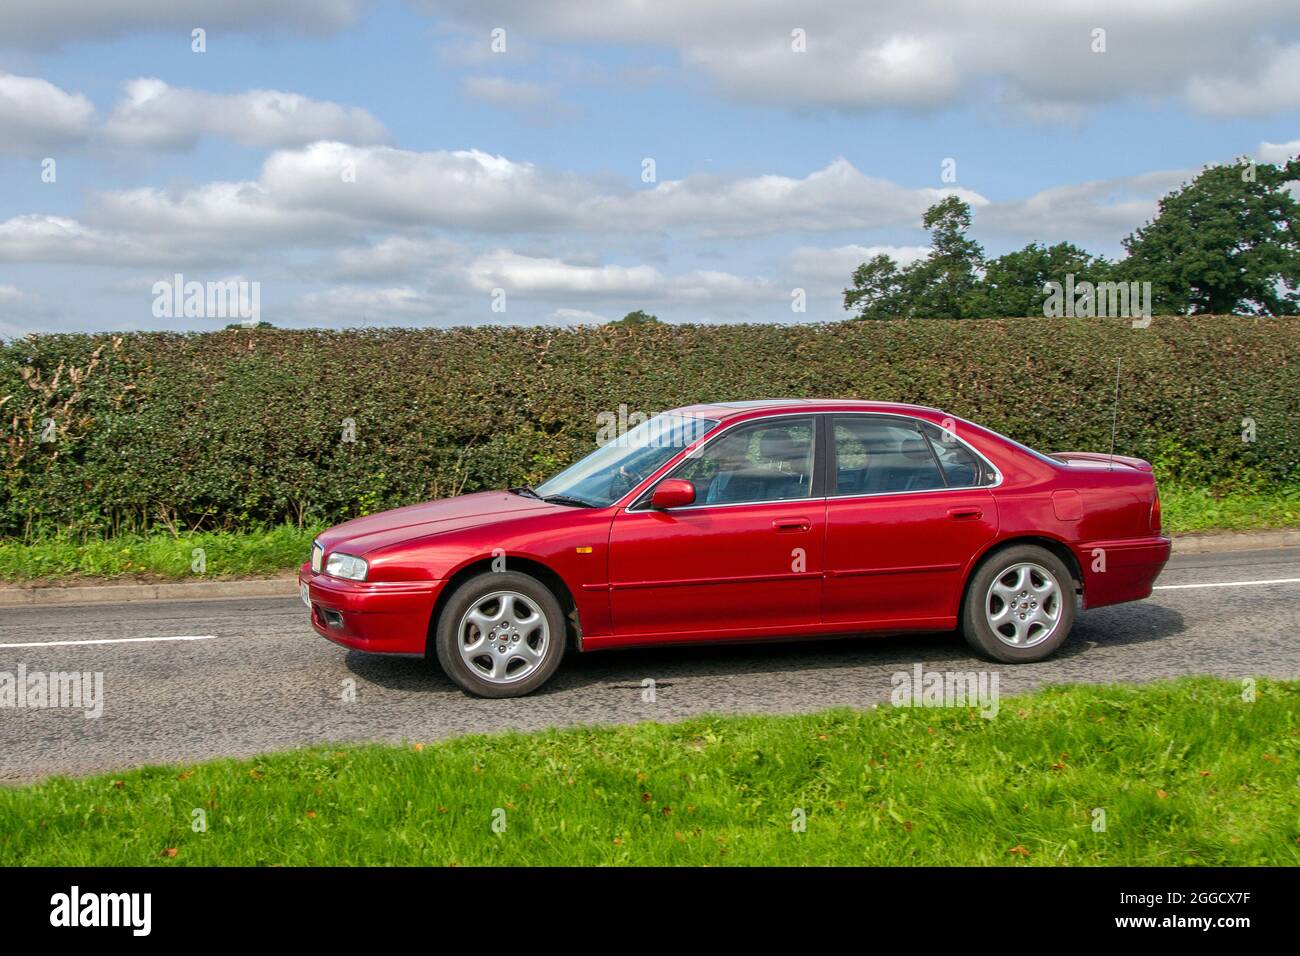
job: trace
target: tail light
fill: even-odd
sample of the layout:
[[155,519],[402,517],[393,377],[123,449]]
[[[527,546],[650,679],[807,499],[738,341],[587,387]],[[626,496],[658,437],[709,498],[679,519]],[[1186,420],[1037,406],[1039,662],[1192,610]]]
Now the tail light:
[[1161,506],[1158,488],[1155,488],[1153,498],[1150,514],[1150,528],[1153,533],[1157,533],[1161,531]]

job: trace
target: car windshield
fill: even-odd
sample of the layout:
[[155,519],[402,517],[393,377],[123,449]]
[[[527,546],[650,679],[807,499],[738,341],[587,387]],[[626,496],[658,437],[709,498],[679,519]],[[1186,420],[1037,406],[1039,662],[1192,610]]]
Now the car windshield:
[[719,423],[715,420],[677,414],[661,414],[618,436],[539,486],[535,492],[544,499],[558,496],[603,508],[619,499],[681,450],[703,436]]

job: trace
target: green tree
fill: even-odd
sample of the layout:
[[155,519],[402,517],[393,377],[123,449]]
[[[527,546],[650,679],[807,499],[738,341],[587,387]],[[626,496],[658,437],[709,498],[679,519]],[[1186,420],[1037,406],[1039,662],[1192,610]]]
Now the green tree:
[[849,311],[856,310],[858,319],[885,319],[907,317],[910,313],[908,299],[904,283],[904,272],[888,254],[880,254],[859,265],[853,274],[853,288],[844,290],[844,308]]
[[1208,167],[1193,180],[1160,200],[1156,217],[1122,241],[1129,256],[1119,264],[1118,272],[1126,281],[1151,281],[1153,310],[1160,313],[1239,313],[1271,315],[1296,314],[1300,305],[1300,207],[1290,189],[1300,178],[1300,156],[1280,165],[1248,162]]
[[1044,285],[1052,281],[1064,284],[1069,273],[1074,275],[1076,283],[1086,281],[1095,283],[1108,281],[1113,264],[1104,257],[1095,257],[1068,241],[1046,247],[1033,241],[1021,249],[1010,252],[986,262],[982,279],[967,297],[962,308],[965,315],[984,317],[1042,316],[1045,297]]
[[661,320],[656,316],[639,309],[628,313],[622,319],[610,321],[607,325],[613,326],[638,327],[662,324]]
[[927,210],[922,225],[931,232],[931,256],[909,267],[909,288],[912,314],[917,317],[958,319],[971,315],[963,310],[963,304],[979,281],[979,272],[983,264],[983,251],[981,245],[966,236],[971,224],[971,210],[969,205],[955,196],[949,196]]
[[962,310],[966,300],[978,283],[983,257],[982,246],[965,235],[971,224],[970,206],[956,196],[949,196],[927,210],[921,223],[931,234],[929,257],[900,270],[889,256],[881,255],[859,266],[853,274],[853,288],[844,290],[844,307],[859,319],[920,318],[962,318],[971,314]]

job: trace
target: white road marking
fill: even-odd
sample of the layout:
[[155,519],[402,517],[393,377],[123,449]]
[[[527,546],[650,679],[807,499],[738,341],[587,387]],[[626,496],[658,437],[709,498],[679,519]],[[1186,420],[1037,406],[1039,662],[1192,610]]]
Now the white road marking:
[[1287,578],[1283,579],[1260,580],[1214,583],[1205,583],[1157,586],[1152,590],[1183,589],[1225,587],[1233,587],[1263,585],[1294,583],[1300,583],[1300,578]]
[[[182,635],[180,636],[166,636],[65,641],[30,642],[24,643],[0,643],[0,648],[33,648],[42,647],[99,645],[152,642],[216,640],[217,635]],[[1236,587],[1300,583],[1300,577],[1292,578],[1228,582],[1185,584],[1179,585],[1156,585],[1152,590],[1170,590],[1227,587]]]
[[148,642],[181,641],[195,641],[216,639],[217,635],[200,635],[198,636],[166,636],[111,639],[101,639],[39,642],[19,643],[8,643],[0,644],[4,648],[30,648],[60,646],[97,645]]

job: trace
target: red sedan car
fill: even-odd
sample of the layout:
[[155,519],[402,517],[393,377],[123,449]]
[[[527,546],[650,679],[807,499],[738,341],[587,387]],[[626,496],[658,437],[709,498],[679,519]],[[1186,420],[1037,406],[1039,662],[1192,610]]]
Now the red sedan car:
[[368,652],[421,656],[435,654],[448,676],[469,693],[494,698],[527,694],[551,677],[568,647],[580,652],[635,645],[959,629],[978,653],[1008,663],[1037,661],[1053,653],[1066,639],[1079,609],[1145,598],[1170,554],[1151,466],[1140,459],[1081,452],[1042,454],[986,429],[928,407],[860,401],[776,400],[689,406],[656,416],[601,447],[535,489],[526,486],[429,502],[352,520],[319,535],[299,583],[316,631],[342,646]]

